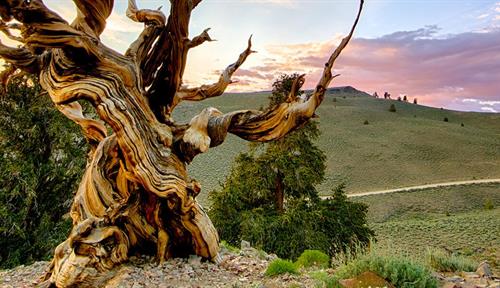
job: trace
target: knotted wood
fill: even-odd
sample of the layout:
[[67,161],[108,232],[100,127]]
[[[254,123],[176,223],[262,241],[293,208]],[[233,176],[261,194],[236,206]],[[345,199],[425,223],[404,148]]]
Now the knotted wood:
[[[17,69],[38,75],[42,86],[62,113],[79,125],[92,148],[86,170],[72,205],[71,214],[73,228],[69,238],[57,247],[44,283],[61,287],[94,287],[102,284],[115,266],[126,261],[130,255],[139,253],[154,254],[160,262],[172,257],[194,254],[215,262],[219,260],[219,239],[216,230],[196,199],[201,190],[199,183],[189,177],[186,167],[195,156],[221,144],[229,132],[249,141],[268,141],[282,137],[310,119],[324,98],[324,94],[331,80],[333,64],[351,38],[363,5],[361,0],[359,12],[350,34],[342,41],[325,65],[324,72],[313,93],[303,98],[297,97],[297,92],[304,83],[304,76],[297,78],[287,102],[266,111],[243,110],[224,114],[214,108],[205,109],[187,124],[177,124],[170,115],[180,101],[198,101],[221,95],[232,82],[231,77],[253,51],[250,38],[247,47],[233,64],[229,65],[215,83],[193,88],[183,87],[182,80],[189,50],[212,40],[207,30],[190,40],[188,30],[191,13],[202,0],[172,0],[168,18],[159,10],[140,9],[134,0],[129,0],[127,14],[130,19],[144,24],[144,30],[123,55],[105,46],[99,38],[113,9],[113,0],[75,0],[77,15],[73,22],[69,23],[44,5],[41,0],[7,0],[0,2],[0,31],[9,37],[22,43],[20,47],[9,47],[0,42],[0,56],[14,67],[1,74],[3,85]],[[99,119],[92,119],[83,114],[79,101],[89,101],[95,109]],[[12,28],[20,31],[20,36],[11,32]]]

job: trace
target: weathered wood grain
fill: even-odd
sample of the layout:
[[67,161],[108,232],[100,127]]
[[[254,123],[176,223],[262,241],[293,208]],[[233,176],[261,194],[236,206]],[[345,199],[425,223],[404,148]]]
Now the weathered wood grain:
[[[219,243],[217,231],[196,199],[201,189],[199,183],[189,177],[186,167],[195,156],[221,144],[229,132],[249,141],[268,141],[282,137],[311,118],[323,99],[326,89],[333,78],[332,69],[335,61],[349,41],[359,18],[359,12],[351,33],[339,45],[325,65],[324,72],[313,93],[304,98],[297,97],[297,92],[304,83],[304,75],[297,79],[286,103],[265,111],[244,110],[224,114],[214,108],[205,109],[187,124],[178,124],[170,117],[173,110],[180,101],[198,101],[221,95],[232,82],[231,77],[253,51],[250,38],[247,47],[235,62],[226,68],[217,82],[194,88],[183,87],[182,80],[189,50],[211,40],[207,30],[190,40],[188,30],[191,13],[202,0],[172,0],[168,18],[159,10],[139,9],[134,0],[129,0],[127,14],[132,21],[144,23],[144,30],[123,55],[105,46],[99,38],[113,9],[113,0],[75,0],[77,15],[73,22],[69,23],[44,5],[41,0],[8,0],[0,2],[0,31],[11,38],[22,42],[20,47],[8,47],[0,42],[0,57],[15,67],[2,74],[2,83],[6,82],[16,69],[38,75],[41,84],[61,112],[80,126],[92,148],[86,170],[74,199],[70,214],[73,220],[73,229],[68,239],[57,247],[51,267],[45,278],[45,284],[60,287],[93,287],[101,285],[110,275],[109,271],[135,253],[155,254],[159,262],[172,257],[195,254],[212,261],[218,261]],[[89,101],[101,120],[90,119],[85,116],[78,101]],[[20,38],[11,33],[11,28],[20,30]],[[106,134],[109,127],[112,135]]]

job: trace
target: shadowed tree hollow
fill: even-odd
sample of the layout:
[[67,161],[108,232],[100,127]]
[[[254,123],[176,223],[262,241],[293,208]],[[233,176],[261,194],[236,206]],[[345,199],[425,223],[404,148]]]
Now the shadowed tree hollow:
[[[210,220],[195,199],[201,189],[199,183],[188,176],[186,167],[195,156],[223,143],[228,132],[247,140],[263,142],[278,139],[308,121],[322,101],[326,90],[334,76],[332,70],[335,61],[350,39],[360,16],[363,0],[351,31],[329,57],[316,87],[310,94],[299,97],[298,92],[304,82],[304,74],[297,78],[285,102],[266,111],[248,110],[236,111],[225,114],[214,108],[204,109],[188,123],[176,123],[170,114],[181,101],[198,101],[221,95],[231,82],[232,75],[253,52],[249,38],[248,45],[235,62],[227,67],[215,83],[193,88],[183,86],[182,81],[189,50],[211,40],[207,29],[197,36],[190,38],[188,28],[192,12],[202,0],[171,0],[168,18],[159,10],[139,9],[134,0],[128,0],[127,16],[132,20],[144,24],[144,30],[123,55],[107,47],[99,39],[113,8],[114,0],[74,0],[77,10],[77,17],[70,23],[45,6],[41,0],[2,0],[0,4],[0,30],[8,37],[21,43],[17,48],[0,43],[0,57],[15,68],[2,71],[1,79],[5,83],[10,76],[21,71],[38,75],[41,86],[45,89],[58,110],[80,126],[91,147],[85,173],[74,198],[70,213],[74,226],[68,239],[57,247],[45,283],[59,287],[78,286],[96,286],[105,273],[135,254],[155,254],[159,261],[174,257],[195,254],[212,261],[218,262],[219,242],[217,233]],[[99,119],[88,118],[83,113],[79,101],[88,101],[95,109]]]

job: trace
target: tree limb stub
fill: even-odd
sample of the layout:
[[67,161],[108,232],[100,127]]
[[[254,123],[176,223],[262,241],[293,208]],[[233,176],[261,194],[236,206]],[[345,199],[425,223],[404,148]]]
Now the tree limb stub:
[[156,25],[161,26],[165,25],[166,21],[165,15],[159,10],[141,9],[140,11],[137,7],[136,0],[128,0],[128,7],[126,11],[126,16],[132,20],[136,22]]
[[190,41],[189,40],[188,47],[190,49],[196,47],[206,42],[210,42],[215,41],[217,40],[212,39],[209,34],[208,32],[210,29],[211,28],[207,28],[199,35],[195,37]]

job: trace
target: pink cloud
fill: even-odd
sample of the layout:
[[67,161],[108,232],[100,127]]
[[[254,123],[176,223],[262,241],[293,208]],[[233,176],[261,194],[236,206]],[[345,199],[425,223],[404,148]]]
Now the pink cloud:
[[[350,85],[371,93],[375,91],[381,93],[387,91],[394,95],[408,94],[411,99],[415,97],[419,99],[419,103],[440,107],[481,111],[480,101],[494,101],[493,110],[500,110],[500,105],[496,101],[500,100],[500,45],[500,29],[477,33],[465,33],[443,37],[436,37],[438,27],[431,26],[413,31],[402,31],[374,39],[354,39],[340,57],[334,71],[343,75],[334,81],[333,86]],[[321,70],[329,54],[335,47],[339,39],[335,39],[327,42],[298,44],[268,47],[267,51],[270,55],[270,60],[264,60],[263,65],[249,68],[244,74],[253,79],[255,83],[254,89],[269,89],[273,78],[282,73],[307,73],[306,88],[312,88],[321,74]],[[460,103],[460,99],[478,99],[477,103]],[[250,72],[257,71],[254,78]]]

